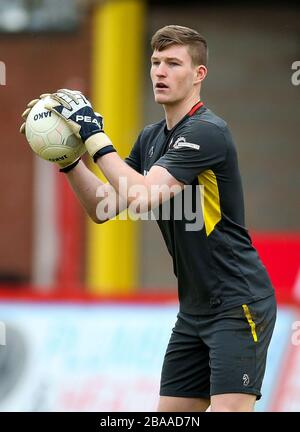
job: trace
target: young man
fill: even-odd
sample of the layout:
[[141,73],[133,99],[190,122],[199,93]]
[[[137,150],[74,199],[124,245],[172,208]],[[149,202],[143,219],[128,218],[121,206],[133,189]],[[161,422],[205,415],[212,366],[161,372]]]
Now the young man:
[[[158,30],[151,41],[153,50],[151,73],[155,101],[163,106],[166,118],[158,123],[145,127],[139,136],[128,158],[124,162],[117,154],[110,140],[103,131],[102,119],[79,91],[61,90],[52,95],[53,103],[47,107],[62,116],[85,143],[88,151],[109,182],[105,185],[79,160],[72,161],[68,167],[60,169],[67,174],[70,185],[94,222],[103,222],[131,204],[135,204],[136,211],[144,212],[170,199],[170,217],[165,220],[161,218],[158,223],[174,264],[174,271],[177,277],[180,309],[167,349],[162,370],[158,411],[205,411],[211,404],[211,411],[252,411],[256,400],[261,396],[260,391],[265,370],[267,351],[275,323],[276,307],[274,292],[265,269],[252,245],[245,226],[242,188],[235,147],[226,123],[207,108],[200,99],[201,84],[207,73],[207,45],[205,39],[193,29],[171,25]],[[176,217],[175,201],[181,194],[183,198],[191,191],[189,205],[203,214],[203,224],[195,230],[187,228],[188,219],[184,213],[181,218]],[[109,216],[101,216],[96,210],[100,199],[95,196],[99,185],[108,206],[114,209]],[[120,189],[120,179],[126,179],[127,191]],[[121,204],[112,206],[118,193],[121,193]],[[130,189],[139,186],[139,194],[130,194]],[[32,101],[24,114],[25,118],[36,101]],[[202,198],[200,209],[195,204],[200,193]],[[161,193],[153,194],[153,188],[161,188]]]

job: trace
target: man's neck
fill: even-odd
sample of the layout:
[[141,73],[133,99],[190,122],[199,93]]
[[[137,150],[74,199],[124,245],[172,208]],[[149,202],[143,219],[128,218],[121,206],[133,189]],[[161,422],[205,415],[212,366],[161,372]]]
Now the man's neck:
[[166,122],[168,130],[171,130],[192,108],[195,105],[199,102],[200,98],[199,94],[187,100],[185,100],[179,103],[169,104],[164,105],[163,108],[164,107]]

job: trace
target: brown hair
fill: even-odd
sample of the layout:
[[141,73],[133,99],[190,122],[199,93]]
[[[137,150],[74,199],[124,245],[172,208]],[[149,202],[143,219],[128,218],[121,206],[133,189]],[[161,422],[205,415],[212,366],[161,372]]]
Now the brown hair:
[[190,28],[176,25],[168,25],[158,30],[152,37],[151,44],[153,51],[155,50],[162,51],[172,45],[185,45],[187,46],[192,59],[193,65],[207,65],[207,43],[204,37],[195,30]]

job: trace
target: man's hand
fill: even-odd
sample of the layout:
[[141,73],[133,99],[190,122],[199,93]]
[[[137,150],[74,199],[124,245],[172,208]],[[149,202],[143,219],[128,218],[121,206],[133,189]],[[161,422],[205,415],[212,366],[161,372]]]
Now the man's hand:
[[49,103],[46,108],[57,113],[62,118],[65,120],[75,135],[80,138],[84,142],[89,153],[94,159],[115,150],[112,145],[112,143],[103,130],[103,120],[102,116],[94,111],[91,104],[81,92],[67,89],[61,89],[50,95],[53,102]]
[[74,134],[84,142],[91,136],[98,133],[103,132],[103,119],[100,114],[94,112],[90,103],[80,91],[64,89],[61,89],[51,95],[51,99],[54,101],[45,106],[46,108],[55,112],[67,122]]
[[[20,128],[20,132],[25,135],[26,132],[26,120],[32,108],[42,99],[46,97],[52,95],[49,93],[45,93],[40,95],[38,99],[34,99],[28,103],[26,108],[22,115],[22,117],[25,121],[21,126]],[[80,159],[80,157],[78,157],[73,160],[69,160],[67,164],[66,161],[60,161],[56,162],[62,172],[67,172],[71,170],[72,168],[76,166]]]
[[41,94],[38,99],[34,99],[28,103],[25,110],[21,116],[25,121],[22,124],[20,128],[20,133],[24,134],[25,136],[26,120],[31,110],[39,100],[51,95],[48,93],[43,93],[45,94]]

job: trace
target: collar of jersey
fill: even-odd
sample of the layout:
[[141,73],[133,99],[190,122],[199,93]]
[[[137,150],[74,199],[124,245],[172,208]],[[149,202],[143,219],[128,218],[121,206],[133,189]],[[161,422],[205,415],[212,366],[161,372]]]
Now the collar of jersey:
[[202,101],[198,101],[184,117],[171,129],[167,129],[167,125],[165,125],[164,129],[165,135],[169,135],[171,133],[183,122],[188,118],[193,116],[204,104]]

